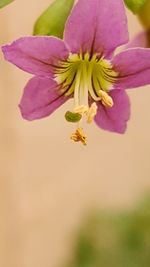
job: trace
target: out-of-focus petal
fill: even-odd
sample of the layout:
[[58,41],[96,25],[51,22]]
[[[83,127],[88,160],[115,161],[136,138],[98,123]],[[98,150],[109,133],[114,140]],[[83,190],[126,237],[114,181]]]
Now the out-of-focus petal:
[[130,49],[124,50],[124,51],[117,55],[116,55],[112,61],[112,64],[115,71],[119,73],[119,76],[114,87],[115,89],[118,88],[124,89],[133,88],[149,84],[150,82],[150,49],[138,48],[132,48]]
[[129,42],[126,47],[126,49],[131,48],[140,47],[144,48],[148,48],[148,32],[146,31],[142,31],[144,32],[141,32],[137,35],[136,35],[134,39]]

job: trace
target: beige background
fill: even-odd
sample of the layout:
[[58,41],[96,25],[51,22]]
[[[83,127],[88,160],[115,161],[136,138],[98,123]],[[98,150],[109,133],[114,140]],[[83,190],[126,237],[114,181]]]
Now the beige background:
[[[73,130],[71,126],[65,122],[63,115],[69,103],[61,108],[50,117],[45,119],[33,122],[27,122],[22,119],[17,106],[22,93],[23,88],[30,76],[4,61],[1,53],[0,64],[0,216],[0,267],[50,267],[61,266],[61,262],[64,260],[70,248],[71,238],[81,219],[88,209],[95,206],[106,208],[132,207],[138,198],[150,188],[150,110],[150,86],[129,91],[132,107],[132,115],[126,135],[121,136],[101,131],[94,124],[87,128],[88,136],[88,146],[84,147],[80,145],[73,144],[68,137]],[[16,0],[15,2],[0,11],[0,43],[7,43],[21,36],[31,34],[33,25],[36,19],[49,3],[49,0]],[[136,19],[133,15],[129,14],[130,37],[134,36],[141,28]]]

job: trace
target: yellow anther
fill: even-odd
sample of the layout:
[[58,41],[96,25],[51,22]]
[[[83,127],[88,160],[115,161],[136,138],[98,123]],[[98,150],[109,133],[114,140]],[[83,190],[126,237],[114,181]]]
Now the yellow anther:
[[97,106],[95,102],[93,103],[92,104],[87,113],[87,123],[91,123],[92,122],[94,118],[97,113]]
[[84,133],[82,128],[77,128],[76,132],[71,135],[71,140],[73,140],[75,142],[80,142],[84,145],[87,145],[87,137]]
[[79,106],[74,109],[74,113],[78,113],[82,115],[88,111],[88,107],[83,105],[82,105],[80,106]]
[[104,106],[108,107],[112,107],[114,103],[112,98],[111,95],[110,97],[108,93],[102,90],[99,91],[99,96],[101,97],[101,101]]

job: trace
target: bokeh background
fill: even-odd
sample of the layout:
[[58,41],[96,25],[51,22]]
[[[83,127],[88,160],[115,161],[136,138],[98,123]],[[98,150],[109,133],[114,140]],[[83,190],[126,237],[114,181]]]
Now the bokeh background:
[[[24,121],[19,114],[18,104],[24,87],[27,81],[31,76],[16,68],[4,60],[1,52],[0,57],[0,266],[5,267],[51,267],[64,266],[67,258],[72,254],[74,236],[87,213],[91,210],[100,209],[104,211],[131,210],[136,206],[138,200],[149,192],[150,184],[150,86],[128,91],[132,106],[132,113],[126,134],[121,136],[116,134],[105,132],[99,129],[94,124],[86,129],[88,136],[88,145],[85,147],[80,144],[73,144],[69,138],[74,128],[64,120],[64,112],[69,108],[69,103],[57,110],[52,116],[45,119],[33,122]],[[31,34],[35,20],[49,4],[50,0],[41,1],[33,0],[17,0],[0,11],[0,43],[4,44],[10,42],[18,37]],[[130,39],[141,31],[142,27],[135,16],[127,11],[130,34]],[[107,23],[110,18],[106,18]]]

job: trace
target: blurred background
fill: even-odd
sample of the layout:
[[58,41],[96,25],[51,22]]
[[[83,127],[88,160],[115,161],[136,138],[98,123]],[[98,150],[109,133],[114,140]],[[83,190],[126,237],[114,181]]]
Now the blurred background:
[[[24,121],[21,117],[18,106],[25,84],[31,76],[16,68],[4,60],[0,53],[0,267],[7,267],[100,267],[118,266],[133,267],[145,267],[150,266],[150,239],[150,216],[148,212],[150,208],[149,200],[141,204],[150,190],[150,120],[149,116],[150,110],[150,86],[127,91],[131,100],[132,112],[127,131],[125,135],[119,135],[102,131],[94,124],[86,129],[88,136],[88,144],[85,148],[80,144],[73,144],[69,137],[74,129],[64,120],[64,112],[69,108],[69,103],[57,110],[52,116],[45,119],[33,122]],[[21,36],[32,34],[33,25],[37,18],[49,4],[50,0],[41,1],[33,0],[17,0],[0,11],[0,43],[5,44]],[[130,34],[131,39],[143,29],[134,15],[127,11]],[[82,232],[89,233],[88,246],[84,239],[82,245]],[[86,260],[78,260],[80,253],[82,259],[82,251]],[[136,261],[137,255],[142,258]],[[109,257],[113,260],[109,262]]]

